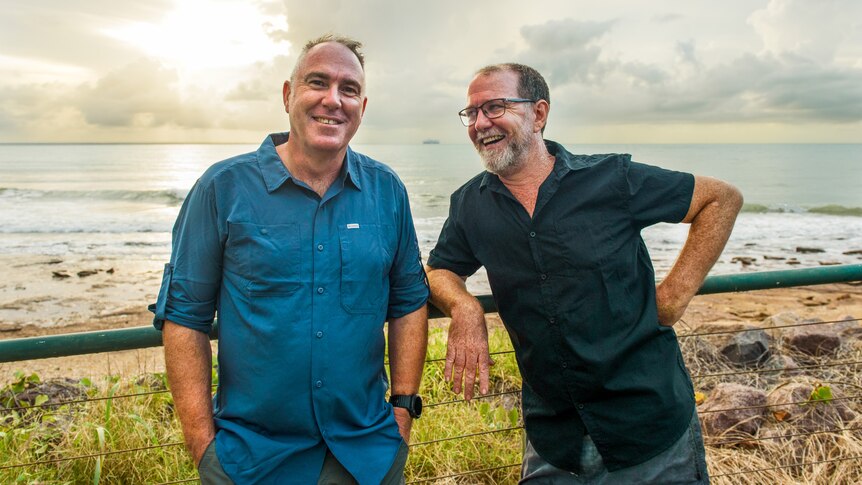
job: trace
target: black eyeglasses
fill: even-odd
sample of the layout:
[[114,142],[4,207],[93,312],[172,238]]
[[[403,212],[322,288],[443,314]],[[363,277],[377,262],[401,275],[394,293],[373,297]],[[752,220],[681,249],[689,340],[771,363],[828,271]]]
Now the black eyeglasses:
[[464,126],[469,127],[476,123],[479,110],[489,119],[495,119],[503,116],[509,107],[507,103],[529,103],[536,102],[536,100],[521,98],[499,98],[489,100],[476,107],[469,107],[462,110],[458,113]]

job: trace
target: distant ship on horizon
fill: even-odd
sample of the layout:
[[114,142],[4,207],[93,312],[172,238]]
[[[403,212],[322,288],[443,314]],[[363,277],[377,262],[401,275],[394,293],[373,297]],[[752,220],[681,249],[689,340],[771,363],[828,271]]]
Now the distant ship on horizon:
[[441,144],[440,143],[440,141],[436,139],[426,139],[422,141],[422,144],[431,145]]

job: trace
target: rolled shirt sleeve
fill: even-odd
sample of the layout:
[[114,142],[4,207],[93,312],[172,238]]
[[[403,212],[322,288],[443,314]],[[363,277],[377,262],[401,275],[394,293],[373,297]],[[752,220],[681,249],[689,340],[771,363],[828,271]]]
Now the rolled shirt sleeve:
[[153,325],[161,331],[166,320],[206,333],[210,331],[214,318],[222,271],[222,258],[224,243],[224,231],[217,217],[218,211],[213,189],[206,175],[196,183],[183,203],[173,230],[171,260],[165,267],[161,286],[156,304],[149,307],[155,313]]
[[421,255],[410,208],[409,201],[405,188],[399,183],[397,187],[399,217],[397,248],[389,275],[390,283],[389,299],[387,313],[387,318],[397,318],[411,313],[426,303],[429,296],[429,290],[421,260]]
[[436,269],[445,269],[451,271],[460,276],[471,276],[482,266],[470,246],[463,227],[460,211],[463,205],[461,199],[466,188],[472,184],[478,183],[478,177],[473,180],[455,192],[450,199],[449,215],[442,228],[435,248],[431,251],[428,262],[429,266]]

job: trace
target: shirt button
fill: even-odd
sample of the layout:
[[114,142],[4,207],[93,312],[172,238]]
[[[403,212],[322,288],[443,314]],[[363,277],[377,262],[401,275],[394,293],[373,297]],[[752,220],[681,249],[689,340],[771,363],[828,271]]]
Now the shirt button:
[[584,404],[580,403],[578,405],[577,403],[577,408],[580,409],[584,409]]
[[324,293],[324,289],[323,287],[319,287],[317,290],[318,295],[319,294],[323,294]]
[[261,234],[268,234],[268,229],[264,228],[260,230]]
[[324,247],[322,244],[318,244],[317,246],[317,250],[319,251],[323,251]]
[[547,279],[547,275],[545,274],[541,274],[540,277],[542,281],[543,279],[543,281]]
[[322,381],[319,380],[315,382],[315,387],[317,388],[321,388],[323,384]]
[[562,361],[561,366],[563,369],[567,368],[567,362],[563,362]]
[[319,331],[316,333],[316,337],[319,339],[323,337],[323,332],[321,331]]
[[536,233],[532,231],[529,234],[530,237],[532,238],[536,236]]
[[553,324],[554,322],[555,324],[555,319],[554,317],[550,317],[549,320],[549,322]]

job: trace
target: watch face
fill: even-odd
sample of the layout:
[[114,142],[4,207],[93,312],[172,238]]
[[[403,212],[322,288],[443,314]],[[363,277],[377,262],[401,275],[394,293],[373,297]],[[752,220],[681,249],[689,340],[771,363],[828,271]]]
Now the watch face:
[[423,406],[421,396],[417,395],[395,395],[390,397],[390,402],[393,406],[407,409],[412,418],[419,418],[422,412]]
[[421,396],[417,395],[413,397],[413,404],[411,412],[414,418],[420,418],[423,408],[423,404]]

